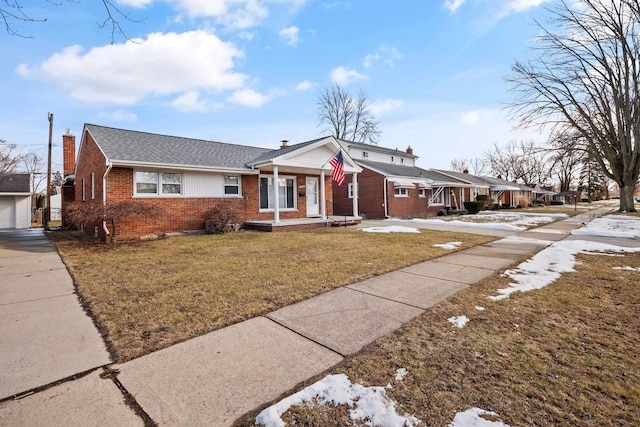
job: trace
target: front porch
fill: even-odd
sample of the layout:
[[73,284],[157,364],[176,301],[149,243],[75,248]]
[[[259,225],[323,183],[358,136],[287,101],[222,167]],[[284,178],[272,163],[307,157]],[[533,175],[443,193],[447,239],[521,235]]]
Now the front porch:
[[329,227],[356,225],[361,223],[362,218],[353,216],[329,216],[325,219],[319,218],[301,218],[281,220],[277,223],[271,220],[261,221],[248,221],[244,223],[242,228],[249,230],[271,232],[294,231],[298,231]]

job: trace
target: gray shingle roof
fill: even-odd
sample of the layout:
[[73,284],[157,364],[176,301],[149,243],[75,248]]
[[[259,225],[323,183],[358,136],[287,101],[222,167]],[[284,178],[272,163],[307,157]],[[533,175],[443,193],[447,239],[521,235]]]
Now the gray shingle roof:
[[109,160],[116,162],[135,162],[156,164],[239,169],[246,168],[248,163],[268,152],[275,151],[270,149],[179,137],[113,128],[90,124],[85,124],[85,128],[92,136]]
[[30,180],[30,174],[6,174],[4,175],[0,175],[0,193],[30,193],[31,189]]
[[414,178],[419,177],[423,177],[428,178],[429,171],[417,167],[405,166],[365,160],[355,160],[355,162],[362,167],[365,167],[369,169],[373,169],[389,176],[408,177]]
[[433,169],[435,172],[447,175],[452,177],[458,179],[474,184],[485,186],[489,186],[489,183],[488,183],[480,177],[467,173],[451,171],[445,170]]
[[407,153],[406,151],[384,147],[372,144],[361,143],[347,140],[338,139],[339,143],[343,145],[352,146],[365,150],[375,151],[383,153],[387,153],[393,155],[398,155],[402,154],[402,156],[416,159],[419,157],[415,155]]

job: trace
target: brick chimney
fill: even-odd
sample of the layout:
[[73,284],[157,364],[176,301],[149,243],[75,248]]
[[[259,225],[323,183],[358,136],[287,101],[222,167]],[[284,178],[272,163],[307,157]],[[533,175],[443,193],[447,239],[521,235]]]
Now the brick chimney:
[[413,155],[413,148],[409,145],[406,150],[406,154],[407,153],[411,155]]
[[75,151],[75,136],[72,134],[70,129],[67,129],[66,133],[62,136],[63,142],[63,165],[64,177],[74,173],[75,169],[76,154]]

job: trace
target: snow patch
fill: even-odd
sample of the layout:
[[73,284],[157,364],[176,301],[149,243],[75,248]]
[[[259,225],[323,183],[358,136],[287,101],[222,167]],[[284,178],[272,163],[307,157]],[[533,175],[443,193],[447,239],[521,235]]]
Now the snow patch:
[[484,311],[485,309],[485,307],[481,306],[475,306],[475,309],[478,311]]
[[469,319],[466,315],[461,315],[463,316],[455,316],[448,319],[447,320],[455,326],[459,328],[463,328],[468,323]]
[[420,233],[419,229],[411,227],[397,226],[388,226],[384,227],[371,227],[360,229],[365,232],[382,233]]
[[447,242],[449,243],[439,244],[435,244],[431,246],[436,247],[437,247],[449,250],[457,249],[456,248],[463,244],[463,242]]
[[588,223],[585,227],[572,231],[573,235],[608,237],[640,238],[640,219],[635,217],[619,215],[609,215],[603,217],[597,218]]
[[497,414],[493,412],[487,411],[475,407],[456,414],[452,423],[449,424],[448,427],[510,427],[501,421],[490,421],[481,417],[481,415],[486,415],[497,416]]
[[514,282],[510,283],[509,287],[497,291],[500,295],[487,297],[491,300],[495,301],[507,298],[514,292],[524,292],[543,288],[558,279],[562,273],[572,272],[576,263],[576,253],[605,255],[601,252],[639,252],[640,248],[624,247],[603,243],[579,240],[564,240],[555,243],[538,253],[528,260],[520,264],[516,268],[505,271],[504,276],[511,278]]
[[614,270],[633,271],[638,272],[640,272],[640,268],[637,268],[628,266],[624,266],[622,267],[613,267]]
[[405,368],[400,368],[396,370],[395,380],[399,381],[403,381],[408,372]]
[[281,417],[290,407],[295,406],[316,404],[321,405],[335,405],[346,404],[351,408],[350,413],[351,420],[368,420],[367,424],[372,426],[389,427],[408,427],[417,426],[421,421],[412,416],[401,416],[396,413],[395,403],[388,398],[383,387],[366,387],[360,384],[353,384],[345,374],[329,375],[300,391],[263,410],[254,421],[267,427],[284,427],[285,425]]

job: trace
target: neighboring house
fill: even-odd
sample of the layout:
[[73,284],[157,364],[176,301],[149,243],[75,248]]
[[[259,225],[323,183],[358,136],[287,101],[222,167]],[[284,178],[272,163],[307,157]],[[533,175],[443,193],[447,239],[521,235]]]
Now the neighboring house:
[[0,229],[25,229],[30,227],[32,214],[31,209],[32,204],[31,189],[31,174],[6,174],[0,176]]
[[477,196],[482,195],[486,195],[489,199],[491,186],[482,178],[471,174],[466,170],[462,172],[449,171],[447,170],[431,169],[435,172],[451,179],[461,181],[464,185],[459,196],[458,201],[463,208],[464,206],[464,202],[471,202],[476,201]]
[[[73,185],[75,202],[113,203],[125,200],[134,200],[160,207],[164,213],[160,218],[142,218],[132,215],[118,222],[118,234],[126,238],[155,234],[204,229],[203,214],[211,207],[224,202],[234,208],[245,227],[275,231],[291,227],[298,229],[326,226],[333,215],[331,169],[330,161],[341,149],[335,138],[327,137],[289,146],[284,140],[280,149],[269,149],[163,135],[85,124],[75,165],[65,165],[65,186]],[[361,170],[348,155],[343,154],[345,174],[355,181]],[[65,160],[75,151],[75,138],[69,133],[63,137]],[[96,224],[98,234],[103,238],[111,232],[109,223]],[[63,204],[70,201],[63,186]],[[352,205],[356,218],[358,210],[356,199]]]
[[369,144],[340,140],[340,144],[358,166],[362,168],[362,172],[357,176],[357,180],[344,186],[333,185],[334,214],[339,215],[353,215],[352,200],[358,198],[359,215],[368,218],[409,218],[434,216],[444,209],[461,208],[460,201],[465,184],[461,181],[415,166],[416,156],[410,146],[405,152]]
[[481,178],[490,185],[491,191],[491,201],[494,205],[498,205],[501,207],[510,207],[514,208],[519,206],[524,207],[530,206],[535,199],[534,195],[535,189],[525,185],[512,182],[499,178],[486,177],[484,176],[479,178]]

